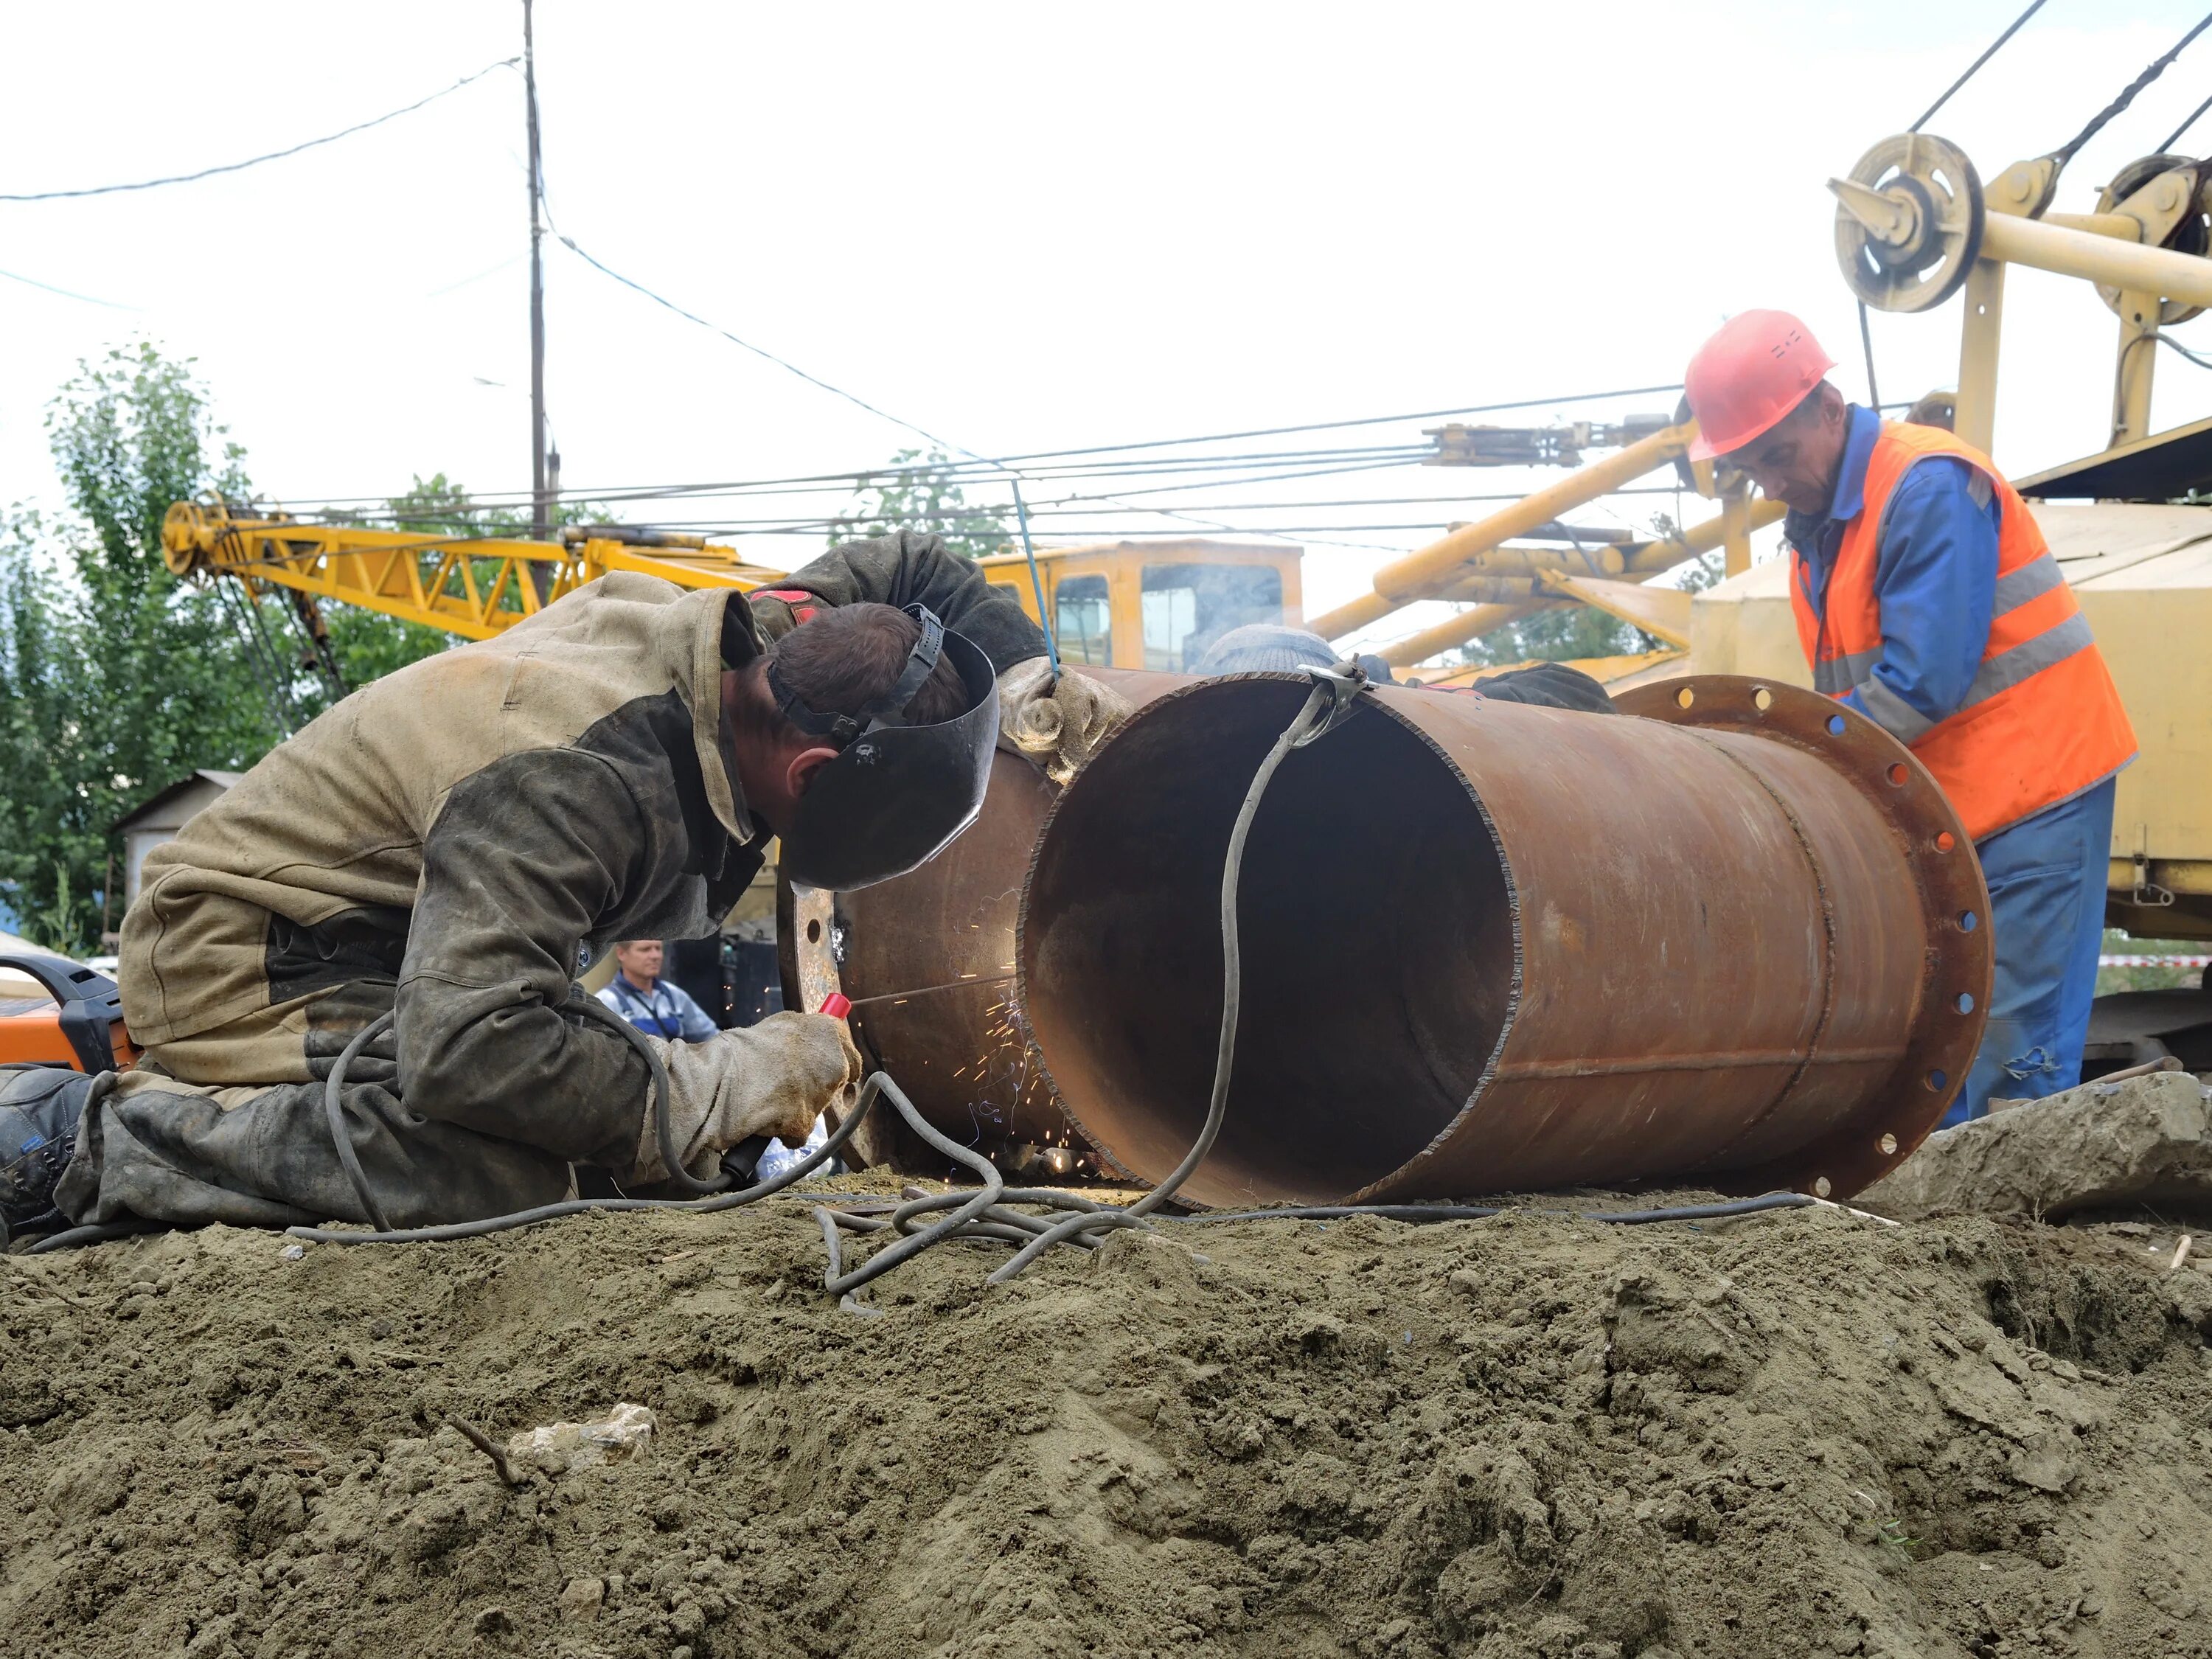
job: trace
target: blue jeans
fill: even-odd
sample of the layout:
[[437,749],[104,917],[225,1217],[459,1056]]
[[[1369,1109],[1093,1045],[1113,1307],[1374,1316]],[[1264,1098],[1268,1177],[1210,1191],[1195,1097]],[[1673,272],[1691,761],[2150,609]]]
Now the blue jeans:
[[1987,1029],[1965,1087],[1942,1119],[1942,1128],[1985,1115],[1990,1098],[2037,1099],[2078,1085],[2103,933],[2115,780],[2109,779],[2081,795],[2001,830],[1977,845],[1990,894],[1996,963]]

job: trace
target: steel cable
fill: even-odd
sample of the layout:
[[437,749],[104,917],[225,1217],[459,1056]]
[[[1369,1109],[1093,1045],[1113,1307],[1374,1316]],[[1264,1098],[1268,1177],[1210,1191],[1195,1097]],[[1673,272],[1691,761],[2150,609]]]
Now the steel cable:
[[2159,77],[2188,45],[2212,24],[2212,14],[2208,14],[2162,56],[2152,61],[2068,143],[2052,154],[2062,167],[2107,124],[2127,109],[2137,94]]
[[423,107],[502,68],[513,68],[519,59],[513,57],[493,64],[409,105],[325,136],[236,162],[207,167],[193,173],[131,183],[42,192],[0,194],[0,202],[22,203],[83,198],[141,191],[195,181],[285,158],[380,125]]
[[1936,100],[1924,113],[1908,128],[1908,131],[1917,132],[2013,36],[2045,3],[2046,0],[2032,0],[2027,7]]

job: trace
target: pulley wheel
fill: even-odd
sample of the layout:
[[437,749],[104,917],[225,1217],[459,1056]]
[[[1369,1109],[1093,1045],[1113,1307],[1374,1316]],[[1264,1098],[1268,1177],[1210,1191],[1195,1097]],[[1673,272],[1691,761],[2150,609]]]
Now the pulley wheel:
[[1921,312],[1940,306],[1961,287],[1980,249],[1984,212],[1982,184],[1969,158],[1948,141],[1923,134],[1902,134],[1881,141],[1863,155],[1848,175],[1850,181],[1884,195],[1902,211],[1905,223],[1895,240],[1875,234],[1842,204],[1836,213],[1836,244],[1839,263],[1851,291],[1866,304],[1888,312]]
[[[2100,214],[2116,213],[2122,203],[2165,173],[2179,172],[2187,174],[2186,188],[2197,198],[2166,235],[2160,246],[2173,251],[2203,258],[2212,248],[2212,225],[2198,192],[2201,176],[2197,159],[2175,155],[2158,155],[2138,159],[2121,169],[2102,191],[2096,211]],[[2169,299],[2162,302],[2160,326],[2172,326],[2199,316],[2203,307]],[[2121,310],[2122,290],[2115,285],[2097,284],[2099,295],[2117,315]]]
[[165,514],[161,537],[164,564],[171,573],[180,577],[190,574],[205,562],[200,541],[207,525],[207,516],[198,502],[173,501]]

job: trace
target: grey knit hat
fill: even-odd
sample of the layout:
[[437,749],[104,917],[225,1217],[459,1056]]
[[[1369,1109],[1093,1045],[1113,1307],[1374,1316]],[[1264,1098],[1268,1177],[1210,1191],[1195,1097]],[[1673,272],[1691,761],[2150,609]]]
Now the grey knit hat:
[[1194,672],[1202,675],[1261,672],[1293,672],[1304,666],[1328,667],[1338,660],[1338,654],[1321,636],[1305,630],[1273,623],[1251,623],[1229,630],[1212,641],[1195,664]]

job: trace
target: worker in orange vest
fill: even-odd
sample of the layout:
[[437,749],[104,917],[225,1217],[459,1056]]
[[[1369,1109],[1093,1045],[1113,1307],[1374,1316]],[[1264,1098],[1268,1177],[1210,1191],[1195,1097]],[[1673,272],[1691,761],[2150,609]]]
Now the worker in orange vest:
[[1990,1097],[2037,1098],[2078,1084],[2101,941],[2116,775],[2137,752],[2130,725],[2087,623],[2029,508],[1986,455],[1943,429],[1881,421],[1876,410],[1850,404],[1825,376],[1834,365],[1799,319],[1762,309],[1735,316],[1699,349],[1686,374],[1686,393],[1701,428],[1691,457],[1726,460],[1785,507],[1792,608],[1816,689],[1856,708],[1907,744],[1942,786],[1976,844],[1989,890],[1996,969],[1984,1042],[1943,1126],[1984,1115]]

